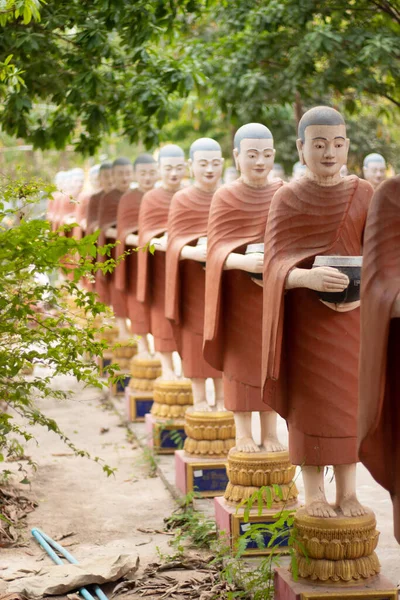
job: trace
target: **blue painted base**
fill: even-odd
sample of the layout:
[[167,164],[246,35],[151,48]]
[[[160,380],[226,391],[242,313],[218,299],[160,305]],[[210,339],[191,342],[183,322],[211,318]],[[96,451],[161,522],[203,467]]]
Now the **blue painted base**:
[[[280,517],[279,510],[263,510],[260,516],[256,510],[251,510],[247,521],[244,516],[244,509],[229,505],[223,497],[214,498],[215,514],[218,531],[222,534],[227,535],[233,552],[237,551],[240,537],[245,545],[244,555],[252,555],[256,556],[267,555],[274,553],[284,554],[289,552],[289,548],[288,544],[290,533],[287,527],[284,524],[279,535],[275,538],[273,543],[269,546],[274,530],[266,528],[266,526],[275,524]],[[286,510],[295,510],[299,505],[287,506]],[[254,539],[256,531],[258,539]]]
[[227,472],[227,460],[218,458],[211,459],[187,456],[183,450],[179,450],[175,452],[175,463],[176,485],[179,490],[185,495],[190,492],[195,491],[202,497],[214,497],[223,495],[225,491],[228,481]]
[[127,417],[128,420],[134,422],[144,422],[146,414],[150,413],[153,403],[153,392],[141,392],[133,391],[128,386],[125,390],[125,394]]
[[176,450],[182,449],[186,435],[184,429],[184,422],[168,420],[162,421],[159,419],[157,420],[150,414],[145,415],[146,428],[148,436],[148,445],[153,448],[154,452],[160,454],[174,454]]

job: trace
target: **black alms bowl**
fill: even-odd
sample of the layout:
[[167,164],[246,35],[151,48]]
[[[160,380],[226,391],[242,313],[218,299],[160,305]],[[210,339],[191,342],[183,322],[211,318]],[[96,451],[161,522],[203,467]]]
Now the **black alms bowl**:
[[347,275],[350,281],[348,286],[343,292],[317,292],[319,298],[324,301],[334,303],[350,303],[360,300],[361,269],[362,267],[362,256],[317,256],[314,261],[313,268],[325,266],[336,268],[341,272]]

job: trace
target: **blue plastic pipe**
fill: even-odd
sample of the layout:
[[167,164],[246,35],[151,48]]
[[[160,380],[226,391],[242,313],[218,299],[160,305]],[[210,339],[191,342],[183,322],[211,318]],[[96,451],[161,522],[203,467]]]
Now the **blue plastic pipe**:
[[[31,533],[42,547],[49,555],[56,564],[60,565],[64,564],[61,558],[54,552],[53,548],[59,552],[70,564],[79,564],[77,560],[65,549],[58,543],[37,528],[32,528]],[[94,586],[94,590],[99,600],[108,600],[108,598],[97,584]],[[79,591],[86,600],[95,600],[85,587],[79,589]]]

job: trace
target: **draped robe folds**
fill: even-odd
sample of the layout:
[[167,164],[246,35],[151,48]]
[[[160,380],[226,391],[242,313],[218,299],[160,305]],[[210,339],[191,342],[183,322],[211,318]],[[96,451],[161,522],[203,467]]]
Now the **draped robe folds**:
[[[293,182],[277,192],[271,206],[265,238],[262,380],[264,391],[264,401],[288,421],[289,433],[289,450],[292,463],[318,466],[348,464],[357,462],[357,406],[358,402],[359,308],[343,313],[332,310],[318,299],[317,292],[304,288],[291,289],[285,294],[285,282],[290,271],[295,267],[311,268],[316,255],[356,256],[361,254],[362,240],[368,207],[373,190],[370,184],[351,175],[335,186],[322,187],[306,178]],[[280,393],[275,390],[281,386]]]
[[168,244],[166,258],[166,290],[165,315],[172,321],[175,340],[182,360],[183,368],[186,377],[205,379],[209,377],[214,378],[220,378],[223,374],[215,369],[204,360],[202,350],[203,342],[205,296],[205,271],[202,264],[193,260],[179,260],[184,245],[193,245],[201,237],[206,235],[209,211],[213,193],[207,193],[192,186],[176,193],[171,202],[168,223]]
[[[138,260],[138,251],[131,251],[117,267],[115,273],[115,285],[116,289],[124,293],[126,297],[127,310],[131,325],[132,332],[139,335],[146,335],[150,330],[150,315],[148,307],[143,303],[138,301],[136,295]],[[121,256],[125,252],[129,249],[126,243],[126,239],[129,234],[138,231],[139,211],[143,195],[142,191],[136,189],[126,192],[121,198],[118,206],[117,221],[117,238],[120,242],[116,249],[117,257]]]
[[[165,283],[166,253],[162,251],[155,251],[154,256],[147,250],[138,252],[137,299],[149,307],[150,315],[150,331],[154,338],[155,351],[171,352],[177,349],[173,334],[171,322],[165,317]],[[173,193],[162,188],[158,188],[146,193],[143,197],[139,213],[139,247],[146,246],[154,237],[158,237],[166,232],[168,224],[168,213]]]
[[258,411],[265,411],[269,410],[262,401],[260,385],[261,365],[262,288],[252,281],[250,274],[239,270],[224,270],[224,265],[230,252],[243,253],[248,244],[262,242],[264,236],[270,204],[274,194],[284,183],[279,179],[268,184],[265,188],[255,189],[238,180],[219,189],[215,194],[211,204],[207,234],[208,242],[206,278],[206,297],[204,335],[204,356],[207,362],[217,369],[223,371],[225,407],[235,412]]
[[400,318],[391,319],[392,307],[400,291],[400,175],[380,185],[374,195],[368,215],[365,234],[361,292],[361,340],[359,394],[359,449],[360,459],[379,483],[391,493],[393,503],[395,536],[400,544],[400,443],[399,439],[400,421],[400,376],[398,362],[400,354]]
[[[103,273],[97,270],[95,288],[101,302],[112,306],[114,312],[116,317],[125,318],[127,317],[126,299],[124,293],[116,289],[115,284],[115,270],[111,273]],[[111,227],[116,225],[118,205],[123,192],[114,188],[108,193],[101,196],[98,213],[98,226],[100,230],[98,241],[98,245],[102,246],[108,243],[115,243],[116,239],[108,239],[105,232]],[[98,262],[105,262],[108,257],[98,254]],[[112,248],[110,258],[116,259],[116,247]]]

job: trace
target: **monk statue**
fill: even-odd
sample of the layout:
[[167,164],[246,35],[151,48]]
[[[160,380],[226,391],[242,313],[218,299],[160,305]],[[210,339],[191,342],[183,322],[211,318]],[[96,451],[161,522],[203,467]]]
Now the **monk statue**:
[[[206,295],[204,337],[204,357],[211,366],[223,372],[224,401],[226,409],[234,413],[236,429],[236,450],[240,452],[278,451],[284,450],[277,437],[277,415],[262,403],[260,383],[261,369],[262,311],[262,289],[257,278],[263,270],[263,251],[262,244],[267,221],[270,203],[274,194],[284,183],[280,180],[268,181],[268,176],[273,166],[275,153],[272,134],[263,124],[252,123],[242,126],[237,132],[234,139],[234,156],[236,167],[241,174],[239,179],[218,189],[211,204],[207,236],[208,242],[206,280]],[[251,425],[251,414],[255,411],[260,413],[262,449],[253,440]]]
[[223,398],[222,373],[207,363],[203,357],[203,344],[205,289],[205,268],[207,247],[205,238],[211,201],[219,183],[222,174],[223,162],[221,146],[211,138],[200,138],[191,145],[189,164],[194,183],[178,192],[172,197],[168,222],[168,239],[166,259],[166,293],[165,314],[172,321],[174,336],[181,359],[185,376],[192,380],[194,411],[209,410],[206,393],[206,378],[214,379],[216,410],[223,410]]
[[[139,212],[143,196],[147,192],[152,190],[158,178],[158,165],[151,154],[140,154],[134,162],[134,177],[139,186],[124,193],[119,202],[117,216],[117,238],[119,243],[116,249],[118,258],[130,248],[139,246],[138,238]],[[137,251],[133,251],[116,267],[115,278],[115,288],[126,295],[128,317],[131,323],[131,333],[140,336],[137,341],[139,354],[149,353],[147,335],[150,330],[150,314],[147,305],[137,300],[136,295],[138,260],[138,255]]]
[[391,493],[394,511],[394,528],[396,539],[400,544],[400,444],[399,440],[400,418],[399,404],[400,384],[398,365],[398,358],[400,354],[400,175],[383,183],[374,194],[368,215],[364,239],[364,250],[361,291],[361,343],[360,366],[359,407],[359,426],[360,458],[376,480]]
[[178,146],[173,144],[169,144],[160,149],[158,158],[161,186],[146,193],[143,197],[139,213],[139,247],[145,247],[150,243],[155,246],[154,256],[148,251],[140,251],[138,255],[137,300],[148,306],[150,313],[150,331],[154,338],[154,349],[159,352],[162,368],[162,375],[164,379],[175,379],[172,357],[172,352],[177,350],[171,323],[165,316],[165,281],[167,232],[169,207],[174,193],[180,189],[182,180],[186,172],[186,163],[183,150]]
[[98,229],[100,200],[104,194],[108,194],[113,189],[112,170],[112,162],[106,161],[100,165],[99,172],[99,190],[90,195],[86,213],[86,233],[90,234]]
[[377,153],[371,153],[364,158],[363,165],[363,170],[364,178],[371,183],[372,186],[375,190],[381,182],[382,183],[386,178],[386,162],[383,156]]
[[[290,459],[294,465],[301,465],[305,489],[305,507],[308,514],[317,517],[336,517],[339,511],[346,517],[362,515],[366,512],[357,499],[356,491],[358,376],[359,342],[359,301],[346,303],[320,301],[317,292],[336,293],[348,289],[349,277],[332,266],[311,267],[316,256],[352,257],[361,255],[363,234],[369,204],[373,191],[369,183],[355,176],[341,177],[340,169],[347,161],[349,140],[346,136],[346,125],[340,113],[329,107],[320,106],[307,111],[299,122],[297,146],[301,162],[306,167],[304,176],[278,190],[271,205],[265,240],[263,336],[263,382],[265,403],[276,410],[288,422]],[[336,482],[336,503],[333,507],[327,501],[324,490],[324,473],[326,465],[333,465]]]
[[[109,230],[117,224],[117,218],[118,204],[123,194],[128,191],[133,180],[133,166],[130,160],[126,158],[117,158],[112,164],[112,169],[113,189],[109,192],[100,197],[98,216],[98,226],[100,230],[98,241],[99,247],[109,243],[115,243],[116,237],[115,233],[113,238],[108,236]],[[119,339],[126,339],[130,337],[126,322],[128,315],[125,294],[115,288],[115,276],[114,272],[105,274],[100,271],[96,272],[96,284],[95,288],[101,301],[106,304],[112,306],[116,318],[119,331]],[[111,258],[116,258],[116,248],[114,247],[111,252]],[[97,259],[101,262],[106,260],[105,256],[99,255]]]

